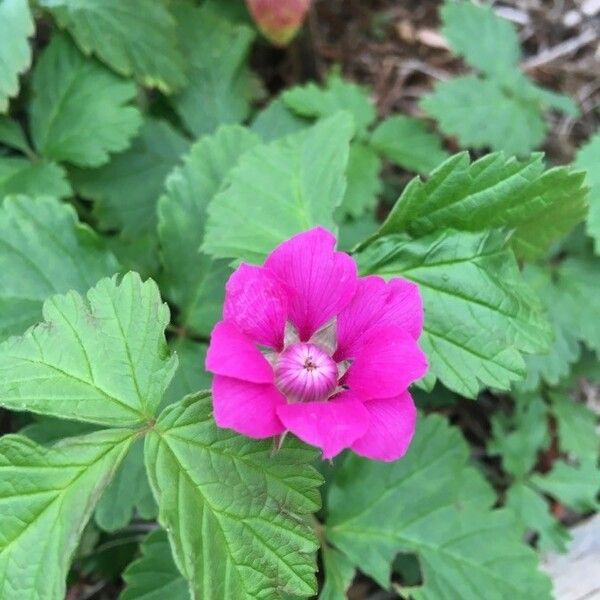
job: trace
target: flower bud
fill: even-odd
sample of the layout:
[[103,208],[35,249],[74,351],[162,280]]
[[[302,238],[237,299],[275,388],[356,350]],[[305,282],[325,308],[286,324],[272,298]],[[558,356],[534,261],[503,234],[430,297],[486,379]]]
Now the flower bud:
[[285,46],[291,41],[302,24],[310,7],[310,0],[246,0],[248,8],[261,32],[274,44],[278,46]]

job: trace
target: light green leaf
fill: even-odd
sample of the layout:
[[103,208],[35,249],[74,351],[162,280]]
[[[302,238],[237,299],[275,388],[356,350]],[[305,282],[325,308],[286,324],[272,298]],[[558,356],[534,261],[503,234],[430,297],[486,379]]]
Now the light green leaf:
[[446,2],[440,11],[443,23],[442,33],[446,38],[455,52],[464,57],[469,64],[492,77],[501,77],[512,70],[517,70],[521,55],[520,45],[515,27],[507,20],[497,15],[490,6],[482,5],[477,5],[468,0],[456,2]]
[[461,146],[482,149],[504,150],[509,155],[526,155],[543,141],[547,128],[538,103],[523,99],[509,92],[496,81],[483,79],[472,74],[436,83],[433,93],[423,98],[421,105],[426,112],[437,120],[442,131],[447,135],[457,137]]
[[134,443],[118,469],[97,505],[95,513],[95,522],[102,529],[109,532],[114,532],[127,526],[134,515],[144,519],[154,519],[157,515],[157,509],[148,480],[144,465],[144,445],[142,439],[138,439]]
[[66,28],[86,55],[93,53],[118,73],[127,76],[133,75],[143,84],[168,93],[183,86],[185,82],[184,59],[178,48],[175,23],[163,0],[148,1],[142,0],[39,0],[40,5],[49,9],[62,28]]
[[570,453],[581,461],[592,462],[598,458],[600,447],[600,442],[597,432],[598,416],[586,406],[573,400],[566,392],[557,390],[549,393],[551,411],[556,420],[558,429],[559,447],[562,452]]
[[571,539],[569,533],[549,511],[548,503],[535,491],[525,483],[517,482],[507,490],[505,505],[508,510],[512,511],[524,532],[534,530],[539,536],[537,547],[543,552],[554,551],[566,551],[567,542]]
[[88,226],[80,223],[73,208],[50,197],[31,198],[23,196],[5,198],[0,207],[0,291],[0,341],[9,335],[20,334],[31,325],[41,319],[43,302],[50,296],[72,290],[85,291],[99,279],[116,272],[119,266],[113,256],[107,251],[102,242]]
[[520,479],[526,476],[533,468],[537,461],[538,453],[549,446],[550,440],[548,429],[548,417],[546,404],[539,395],[517,395],[515,399],[515,412],[509,417],[499,412],[495,413],[491,418],[492,434],[487,447],[488,453],[501,456],[503,469],[515,478]]
[[312,123],[308,120],[300,117],[287,108],[281,97],[277,97],[269,103],[267,107],[258,112],[251,125],[251,130],[259,136],[263,141],[268,142],[306,129]]
[[331,73],[322,88],[311,82],[303,86],[296,86],[285,91],[281,97],[285,105],[302,117],[326,117],[331,116],[342,110],[347,111],[352,115],[356,131],[360,136],[364,135],[370,125],[376,118],[375,108],[369,95],[369,90],[350,81],[343,79],[336,73]]
[[405,231],[417,237],[448,227],[466,231],[484,231],[494,228],[512,228],[516,230],[511,243],[522,256],[533,258],[547,251],[552,241],[564,236],[575,224],[584,218],[586,211],[585,197],[586,189],[583,185],[583,174],[562,166],[545,170],[541,154],[522,162],[506,158],[502,153],[490,154],[470,164],[468,153],[461,153],[449,159],[433,172],[427,182],[415,177],[407,186],[379,231],[380,235]]
[[196,136],[214,132],[220,125],[243,122],[249,115],[251,101],[258,87],[246,63],[255,34],[251,28],[242,24],[234,24],[219,17],[206,7],[197,8],[179,1],[173,7],[178,26],[178,37],[182,45],[188,68],[189,85],[173,99],[174,107],[189,131]]
[[357,220],[347,221],[340,224],[337,247],[341,250],[348,252],[352,250],[357,246],[375,233],[379,226],[379,224],[375,219],[374,215],[368,214]]
[[586,171],[586,182],[590,189],[590,209],[587,224],[587,231],[594,240],[596,253],[600,255],[600,133],[596,133],[587,143],[578,150],[575,161],[575,166]]
[[346,555],[325,544],[322,548],[322,555],[323,565],[325,572],[325,581],[321,592],[319,596],[319,600],[344,600],[348,597],[346,593],[351,584],[355,574],[355,567]]
[[119,600],[175,600],[191,600],[186,581],[178,571],[174,563],[166,533],[162,530],[157,530],[150,533],[140,545],[141,557],[129,565],[123,574],[126,585],[120,596]]
[[326,525],[327,537],[363,572],[385,587],[389,586],[390,565],[398,552],[416,553],[421,566],[424,584],[400,592],[418,600],[437,600],[441,598],[480,599],[482,590],[486,590],[486,598],[501,600],[505,598],[528,600],[550,598],[550,581],[538,571],[535,553],[519,539],[520,530],[506,511],[490,510],[497,498],[477,470],[468,464],[470,449],[457,429],[450,427],[444,418],[433,415],[419,420],[415,437],[407,454],[402,460],[387,464],[349,456],[337,472],[329,496],[329,516]]
[[401,115],[388,118],[381,122],[374,131],[370,139],[370,144],[375,150],[405,169],[422,173],[428,173],[449,157],[442,147],[440,138],[429,130],[423,120]]
[[27,38],[33,35],[35,28],[28,0],[1,0],[0,5],[0,113],[6,112],[8,108],[9,98],[16,96],[19,89],[19,75],[30,67],[32,52]]
[[19,431],[19,434],[27,437],[36,443],[42,445],[51,445],[60,442],[66,438],[79,436],[94,432],[100,428],[97,425],[42,416],[36,416],[35,421],[26,426]]
[[531,482],[543,491],[573,509],[582,512],[599,509],[598,494],[600,490],[600,470],[597,465],[597,460],[583,461],[577,466],[560,461],[555,462],[551,471],[544,475],[536,474],[531,477]]
[[377,155],[371,147],[360,142],[352,142],[350,148],[347,169],[347,188],[341,205],[337,211],[343,215],[358,218],[368,211],[374,209],[377,203],[377,197],[383,188],[379,175],[381,168],[381,163]]
[[20,151],[29,156],[32,152],[22,127],[16,121],[0,115],[0,143],[7,145]]
[[72,191],[63,168],[55,163],[42,161],[38,162],[32,162],[27,159],[18,157],[0,157],[0,198],[13,194],[27,194],[33,196],[45,194],[61,198],[70,196]]
[[[189,327],[203,335],[208,335],[215,323],[221,316],[225,282],[230,273],[228,262],[213,259],[199,250],[204,238],[204,230],[207,218],[207,205],[223,186],[233,168],[244,154],[259,143],[258,138],[248,130],[238,126],[226,126],[218,130],[214,135],[205,137],[194,144],[183,165],[175,169],[166,181],[166,192],[159,202],[159,233],[167,294],[180,309],[178,323],[184,327]],[[228,236],[236,235],[232,229]],[[241,213],[239,206],[235,212]],[[261,170],[257,175],[265,172]]]
[[83,297],[75,292],[53,297],[46,301],[43,308],[44,322],[28,330],[22,337],[9,339],[0,346],[0,405],[15,410],[27,410],[41,414],[102,424],[124,426],[142,423],[152,418],[176,367],[176,357],[170,355],[164,336],[164,329],[169,320],[169,308],[162,302],[156,285],[151,279],[143,283],[136,273],[127,273],[119,284],[116,277],[103,279]]
[[79,194],[96,202],[95,209],[102,227],[110,230],[115,228],[132,235],[154,230],[157,224],[156,209],[158,199],[163,191],[165,178],[189,147],[187,140],[165,121],[147,120],[143,126],[139,135],[128,150],[113,157],[108,163],[97,169],[74,169],[71,173],[75,187]]
[[66,595],[65,581],[72,556],[96,502],[122,460],[133,438],[130,430],[96,432],[83,437],[69,439],[50,448],[41,447],[24,437],[11,435],[0,438],[0,573],[0,597],[15,600],[62,600]]
[[256,148],[245,154],[229,175],[230,185],[215,197],[209,205],[204,251],[218,258],[237,258],[251,262],[261,262],[273,248],[293,235],[318,225],[334,230],[333,212],[342,201],[346,185],[345,179],[352,125],[348,113],[341,113],[318,122],[307,130]]
[[425,331],[420,341],[430,361],[430,369],[449,389],[473,398],[483,386],[508,389],[512,381],[525,376],[525,366],[520,352],[537,352],[545,350],[551,341],[551,331],[538,299],[522,279],[512,252],[504,247],[504,238],[499,232],[481,233],[468,233],[447,230],[415,240],[410,240],[398,235],[381,238],[370,245],[357,258],[363,274],[376,274],[389,278],[402,276],[419,284],[425,307]]
[[40,57],[33,72],[32,87],[34,96],[31,106],[31,132],[37,150],[47,158],[69,162],[81,166],[99,166],[108,160],[110,153],[125,150],[142,122],[138,109],[126,105],[137,95],[133,83],[122,80],[91,58],[85,58],[66,37],[55,35]]
[[143,234],[129,235],[106,236],[105,239],[109,247],[116,257],[123,268],[123,273],[130,270],[138,272],[143,278],[151,277],[156,278],[160,268],[158,241],[158,237],[156,231],[150,231]]
[[270,440],[257,442],[216,427],[212,418],[211,399],[204,394],[170,406],[162,414],[146,441],[146,463],[152,487],[159,504],[159,521],[169,534],[178,567],[189,581],[192,596],[208,600],[259,598],[277,598],[287,594],[307,597],[316,593],[315,554],[318,544],[313,531],[306,521],[307,515],[318,509],[320,476],[310,465],[316,453],[301,444],[288,439],[280,451],[272,455]]

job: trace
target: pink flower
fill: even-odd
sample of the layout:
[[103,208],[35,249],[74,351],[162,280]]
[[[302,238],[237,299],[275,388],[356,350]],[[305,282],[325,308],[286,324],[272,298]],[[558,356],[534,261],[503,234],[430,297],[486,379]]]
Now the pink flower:
[[248,8],[261,32],[274,44],[280,46],[285,46],[291,41],[302,24],[310,7],[310,0],[245,0]]
[[423,325],[422,303],[417,285],[399,278],[387,282],[376,276],[358,277],[355,263],[349,255],[334,250],[335,237],[323,228],[314,228],[283,243],[270,254],[262,267],[243,264],[234,272],[227,283],[223,319],[213,330],[205,367],[215,375],[212,386],[214,413],[217,424],[253,438],[265,438],[291,431],[305,442],[321,448],[325,458],[330,458],[347,448],[369,458],[387,461],[395,460],[405,453],[415,432],[416,410],[407,387],[427,372],[427,360],[417,344]]

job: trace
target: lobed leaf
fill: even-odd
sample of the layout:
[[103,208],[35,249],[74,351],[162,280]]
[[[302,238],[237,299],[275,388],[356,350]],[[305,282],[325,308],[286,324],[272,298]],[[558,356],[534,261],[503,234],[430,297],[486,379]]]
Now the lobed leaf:
[[377,203],[377,199],[383,188],[379,175],[381,168],[381,163],[377,155],[370,146],[359,142],[354,142],[350,144],[347,171],[347,188],[338,212],[345,216],[360,218],[365,212],[373,211]]
[[587,230],[590,236],[594,239],[596,254],[600,254],[600,133],[596,133],[590,140],[578,150],[575,160],[575,166],[586,171],[586,182],[590,189],[590,210],[587,222]]
[[43,161],[35,162],[19,157],[0,157],[0,199],[12,194],[23,194],[32,196],[45,195],[64,198],[72,195],[72,191],[64,169],[55,163]]

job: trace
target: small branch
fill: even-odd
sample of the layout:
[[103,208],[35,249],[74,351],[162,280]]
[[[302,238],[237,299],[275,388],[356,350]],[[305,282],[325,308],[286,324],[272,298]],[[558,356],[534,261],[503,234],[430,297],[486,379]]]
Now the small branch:
[[534,70],[557,59],[571,54],[590,43],[598,39],[597,33],[592,29],[586,29],[579,35],[569,39],[555,46],[546,49],[534,56],[526,60],[522,64],[522,68],[526,71]]

